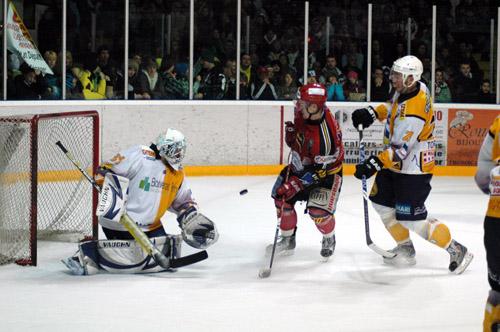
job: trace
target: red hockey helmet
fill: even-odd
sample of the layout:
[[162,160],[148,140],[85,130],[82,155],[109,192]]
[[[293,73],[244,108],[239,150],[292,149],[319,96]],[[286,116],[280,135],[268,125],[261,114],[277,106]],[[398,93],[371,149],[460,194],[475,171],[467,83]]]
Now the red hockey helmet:
[[320,110],[324,107],[325,103],[327,100],[327,92],[325,87],[323,84],[315,83],[311,83],[305,85],[300,88],[299,93],[298,100],[300,100],[309,103],[316,104]]

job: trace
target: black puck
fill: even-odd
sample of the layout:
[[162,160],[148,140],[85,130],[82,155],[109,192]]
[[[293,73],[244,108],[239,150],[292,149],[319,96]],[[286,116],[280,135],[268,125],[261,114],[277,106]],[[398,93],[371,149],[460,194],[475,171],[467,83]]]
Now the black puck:
[[248,190],[246,189],[244,189],[239,192],[240,195],[244,195],[248,193]]

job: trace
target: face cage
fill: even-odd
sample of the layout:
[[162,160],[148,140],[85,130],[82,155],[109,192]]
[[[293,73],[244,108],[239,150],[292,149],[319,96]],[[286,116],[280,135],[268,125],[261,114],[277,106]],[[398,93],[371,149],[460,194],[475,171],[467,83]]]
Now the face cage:
[[392,79],[394,74],[397,73],[402,75],[403,85],[404,88],[406,88],[410,87],[417,82],[416,80],[410,85],[406,85],[406,81],[409,76],[413,76],[413,74],[407,74],[393,70],[395,69],[393,68],[392,67],[389,75],[389,79],[391,82],[392,84]]
[[186,147],[184,142],[177,142],[161,147],[159,150],[160,156],[164,157],[171,166],[175,168],[181,163],[185,156],[185,153]]
[[[295,107],[296,111],[302,113],[302,109],[305,108],[306,113],[312,115],[316,114],[322,111],[324,107],[324,103],[321,107],[319,103],[311,102],[306,101],[301,99],[299,99],[295,101]],[[311,104],[316,104],[318,108],[318,111],[314,113],[309,113],[307,110]]]

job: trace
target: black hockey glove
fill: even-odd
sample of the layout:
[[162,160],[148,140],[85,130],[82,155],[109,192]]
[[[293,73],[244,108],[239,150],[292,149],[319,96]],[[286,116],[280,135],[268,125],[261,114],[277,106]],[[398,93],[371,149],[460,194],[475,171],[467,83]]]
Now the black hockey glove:
[[368,128],[377,118],[376,112],[375,111],[373,107],[369,106],[366,108],[358,109],[353,112],[352,115],[352,119],[353,125],[357,130],[359,126],[361,124],[363,128]]
[[354,176],[358,179],[362,179],[363,175],[364,176],[368,179],[383,168],[383,164],[378,157],[374,156],[370,156],[364,163],[356,165],[356,170],[354,174]]

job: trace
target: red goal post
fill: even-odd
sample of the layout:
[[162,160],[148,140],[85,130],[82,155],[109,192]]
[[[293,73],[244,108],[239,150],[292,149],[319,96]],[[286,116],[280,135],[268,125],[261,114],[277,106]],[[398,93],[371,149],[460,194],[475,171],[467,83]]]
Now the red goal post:
[[0,265],[15,262],[22,265],[37,265],[37,240],[77,241],[85,239],[97,238],[97,220],[95,213],[98,196],[90,184],[58,148],[55,143],[59,141],[63,142],[86,170],[93,175],[99,163],[99,114],[95,111],[57,113],[0,117]]

